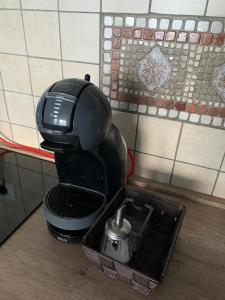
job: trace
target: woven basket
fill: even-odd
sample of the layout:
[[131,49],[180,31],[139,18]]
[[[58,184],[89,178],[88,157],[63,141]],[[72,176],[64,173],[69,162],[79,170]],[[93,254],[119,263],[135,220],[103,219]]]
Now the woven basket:
[[[101,271],[111,278],[121,281],[122,283],[147,296],[156,288],[165,276],[168,266],[176,241],[185,212],[185,208],[177,205],[177,204],[152,194],[130,187],[122,188],[120,190],[113,198],[99,217],[96,222],[91,228],[85,236],[82,242],[82,247],[87,258]],[[168,223],[169,217],[175,217],[176,221],[173,228],[171,229],[167,247],[163,253],[162,257],[157,257],[159,269],[150,266],[148,270],[143,271],[141,266],[148,265],[149,258],[155,254],[151,248],[151,240],[148,252],[148,243],[144,245],[145,251],[141,251],[142,263],[138,258],[132,262],[128,265],[123,264],[102,254],[99,252],[101,239],[104,232],[105,223],[108,218],[113,215],[124,199],[125,196],[136,198],[141,198],[145,201],[149,200],[149,203],[154,206],[156,212],[163,209],[164,213],[163,227]],[[156,249],[157,253],[161,253],[160,249]],[[143,238],[148,240],[148,235]],[[138,257],[138,250],[136,256]]]

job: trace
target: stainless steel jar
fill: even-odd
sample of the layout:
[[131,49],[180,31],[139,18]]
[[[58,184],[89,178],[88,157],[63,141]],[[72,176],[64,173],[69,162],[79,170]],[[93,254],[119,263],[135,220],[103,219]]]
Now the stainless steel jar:
[[131,225],[129,221],[123,217],[123,212],[124,206],[123,206],[116,211],[116,216],[108,219],[105,226],[105,230],[103,238],[101,244],[101,253],[110,257],[123,263],[128,263],[131,258],[133,250],[131,239]]

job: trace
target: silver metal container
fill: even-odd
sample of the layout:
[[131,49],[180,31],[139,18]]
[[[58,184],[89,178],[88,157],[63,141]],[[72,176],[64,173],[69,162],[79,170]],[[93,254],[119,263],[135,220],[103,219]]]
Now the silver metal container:
[[101,253],[110,257],[123,263],[128,263],[132,256],[133,248],[131,240],[131,225],[129,221],[123,217],[123,212],[124,206],[123,206],[117,210],[115,217],[109,218],[106,223],[104,235],[101,244]]

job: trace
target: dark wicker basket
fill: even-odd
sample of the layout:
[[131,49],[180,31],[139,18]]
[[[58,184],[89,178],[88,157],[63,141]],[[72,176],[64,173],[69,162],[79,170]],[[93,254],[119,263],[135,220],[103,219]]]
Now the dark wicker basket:
[[[166,273],[168,266],[178,235],[183,219],[185,212],[185,207],[181,206],[175,203],[150,193],[130,187],[125,188],[121,188],[117,194],[113,198],[85,236],[82,242],[82,247],[88,259],[93,262],[96,267],[110,277],[116,279],[138,291],[145,295],[149,295],[153,290],[162,280]],[[154,211],[150,225],[138,250],[134,255],[129,265],[125,265],[104,255],[99,252],[101,239],[104,232],[105,223],[108,218],[113,215],[116,210],[120,205],[126,196],[141,199],[154,207]]]

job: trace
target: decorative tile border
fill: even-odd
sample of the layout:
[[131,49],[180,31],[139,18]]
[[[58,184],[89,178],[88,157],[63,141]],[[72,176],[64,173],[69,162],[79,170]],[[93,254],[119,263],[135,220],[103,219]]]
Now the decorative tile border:
[[148,114],[153,116],[172,119],[225,129],[225,34],[224,19],[190,18],[171,16],[140,16],[104,15],[102,22],[101,88],[109,98],[113,109],[143,114]]

